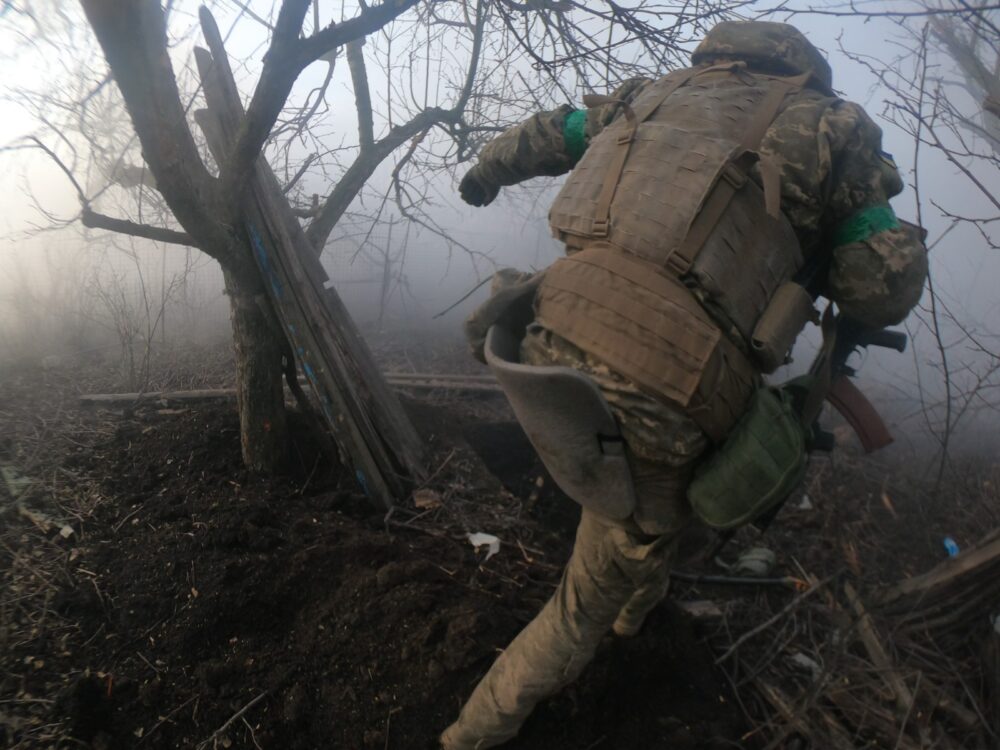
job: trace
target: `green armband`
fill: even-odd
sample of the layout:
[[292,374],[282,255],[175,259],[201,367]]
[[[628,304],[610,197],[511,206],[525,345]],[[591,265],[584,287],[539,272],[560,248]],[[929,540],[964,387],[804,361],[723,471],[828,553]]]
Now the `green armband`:
[[563,135],[567,153],[574,163],[580,159],[586,150],[585,130],[587,115],[587,110],[574,110],[565,117],[563,129]]
[[847,244],[863,241],[880,232],[900,227],[900,223],[890,205],[886,204],[872,206],[861,210],[839,224],[834,230],[832,246],[836,248]]

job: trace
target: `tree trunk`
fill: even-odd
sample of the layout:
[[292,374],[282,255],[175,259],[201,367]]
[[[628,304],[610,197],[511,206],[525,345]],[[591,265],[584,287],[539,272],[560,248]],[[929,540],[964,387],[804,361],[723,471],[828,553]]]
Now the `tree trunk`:
[[282,376],[282,341],[276,328],[269,302],[261,289],[247,289],[231,272],[224,272],[230,302],[236,367],[236,380],[242,454],[245,465],[252,471],[260,473],[274,473],[286,468],[288,456],[288,440]]

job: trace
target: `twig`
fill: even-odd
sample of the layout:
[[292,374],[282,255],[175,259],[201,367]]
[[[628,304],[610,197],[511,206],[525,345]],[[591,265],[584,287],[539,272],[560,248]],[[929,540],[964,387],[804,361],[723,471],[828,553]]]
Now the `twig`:
[[387,716],[385,734],[385,742],[384,744],[385,750],[388,750],[389,744],[389,740],[391,723],[391,719],[392,715],[401,711],[402,711],[402,707],[397,706],[390,709]]
[[142,737],[136,742],[136,746],[140,745],[157,731],[161,726],[167,722],[176,714],[196,699],[192,697],[161,718],[159,720],[149,731],[144,733]]
[[787,587],[800,591],[806,591],[809,587],[809,583],[802,579],[789,576],[777,577],[733,576],[703,574],[677,570],[670,570],[671,578],[687,582],[720,585],[758,585]]
[[434,472],[422,483],[418,489],[426,487],[436,478],[447,465],[455,455],[457,449],[453,448]]
[[261,746],[257,741],[255,732],[253,727],[247,720],[245,716],[240,718],[244,724],[247,728],[250,733],[250,736],[253,743],[257,750],[262,750]]
[[[845,582],[844,587],[845,595],[858,618],[859,635],[867,653],[885,683],[892,691],[896,706],[896,713],[901,722],[900,730],[894,748],[898,748],[913,710],[916,691],[911,691],[897,671],[878,635],[871,617],[850,582]],[[925,745],[925,730],[921,727],[917,727],[921,738],[921,746]],[[917,690],[921,684],[918,672]]]
[[136,651],[137,656],[148,666],[157,674],[159,674],[161,670],[154,666],[140,651]]
[[[898,750],[905,737],[905,732],[913,711],[915,704],[914,700],[909,702],[905,715],[902,718],[898,735],[894,746],[894,750]],[[914,689],[914,694],[918,693],[921,684],[922,672],[917,672],[917,678],[916,685]]]
[[765,630],[795,609],[808,598],[824,587],[839,574],[834,574],[822,580],[798,596],[790,602],[776,614],[756,627],[746,632],[739,638],[719,657],[715,660],[715,664],[719,664],[734,654],[742,644],[754,636]]
[[138,513],[142,510],[142,506],[140,505],[137,507],[118,521],[112,528],[113,532],[117,533],[124,524],[127,521]]
[[206,739],[196,746],[196,750],[201,750],[206,747],[223,733],[236,721],[245,715],[250,709],[267,696],[268,691],[263,691],[240,709],[234,714],[221,726],[216,730]]
[[487,277],[480,282],[468,292],[452,304],[432,317],[433,320],[441,317],[446,314],[466,300],[480,288],[487,283],[492,280],[492,277]]

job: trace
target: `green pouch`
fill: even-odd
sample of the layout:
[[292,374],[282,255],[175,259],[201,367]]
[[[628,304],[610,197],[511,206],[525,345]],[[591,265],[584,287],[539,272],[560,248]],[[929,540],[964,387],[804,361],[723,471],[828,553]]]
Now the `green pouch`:
[[724,443],[697,471],[688,491],[688,498],[696,514],[708,525],[718,529],[732,529],[753,521],[784,500],[804,476],[807,456],[805,434],[791,394],[786,390],[762,387],[752,397],[748,410],[733,429]]

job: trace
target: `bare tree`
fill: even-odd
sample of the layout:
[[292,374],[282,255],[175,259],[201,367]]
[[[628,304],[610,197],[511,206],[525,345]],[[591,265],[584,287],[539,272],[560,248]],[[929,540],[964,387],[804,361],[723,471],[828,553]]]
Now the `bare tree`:
[[[150,368],[156,338],[163,332],[168,307],[186,283],[193,270],[192,258],[188,256],[179,270],[168,276],[162,266],[159,290],[155,288],[155,278],[150,278],[144,267],[142,254],[132,237],[115,237],[111,243],[115,254],[93,269],[86,290],[97,302],[91,314],[95,321],[114,335],[118,344],[120,365],[129,391],[144,391],[149,387]],[[124,265],[113,261],[124,260]]]
[[[913,172],[909,178],[917,222],[934,228],[928,243],[934,257],[949,251],[957,242],[978,241],[984,251],[999,249],[993,229],[1000,220],[1000,199],[996,178],[1000,171],[1000,34],[998,10],[994,4],[941,0],[913,13],[889,17],[898,28],[897,55],[887,58],[843,48],[841,52],[866,67],[879,84],[878,91],[884,102],[882,117],[911,139]],[[1000,335],[994,322],[977,321],[968,308],[969,301],[963,289],[948,289],[939,279],[933,263],[926,295],[909,328],[917,341],[931,345],[932,359],[916,361],[916,383],[925,427],[941,446],[936,471],[936,487],[940,486],[949,462],[949,452],[957,427],[981,409],[995,411],[999,406],[994,394],[1000,386]],[[924,177],[930,171],[952,174],[946,190]],[[938,373],[940,388],[933,388],[921,371],[928,365]],[[915,358],[927,352],[915,348]]]
[[[445,236],[428,215],[428,175],[469,158],[486,138],[530,110],[577,98],[578,89],[603,89],[629,76],[655,74],[685,59],[682,44],[740,4],[737,0],[702,3],[673,2],[583,3],[572,0],[423,0],[322,4],[308,0],[285,0],[281,3],[213,3],[227,30],[220,38],[238,39],[255,51],[232,66],[250,94],[231,148],[215,162],[191,125],[192,110],[200,96],[188,55],[197,30],[183,2],[80,0],[86,19],[99,43],[110,73],[91,59],[85,88],[57,105],[85,119],[94,114],[93,100],[105,95],[113,78],[133,124],[124,143],[96,135],[81,145],[57,128],[41,129],[39,141],[54,156],[74,156],[63,161],[71,178],[82,170],[105,180],[101,189],[75,177],[85,225],[174,244],[194,246],[221,263],[231,302],[245,460],[252,468],[269,469],[280,463],[285,448],[281,363],[286,351],[251,253],[243,218],[245,185],[261,153],[273,163],[317,253],[344,219],[377,220],[387,200],[395,201],[401,214]],[[54,3],[41,11],[15,3],[23,38],[61,51],[55,27],[73,28],[72,11]],[[384,162],[394,157],[389,190],[374,192],[368,211],[349,213]],[[344,133],[331,86],[348,87],[353,95],[357,134]],[[98,210],[98,198],[107,194],[110,185],[133,190],[128,215]],[[154,190],[167,213],[138,215]],[[337,77],[346,63],[347,77]]]

